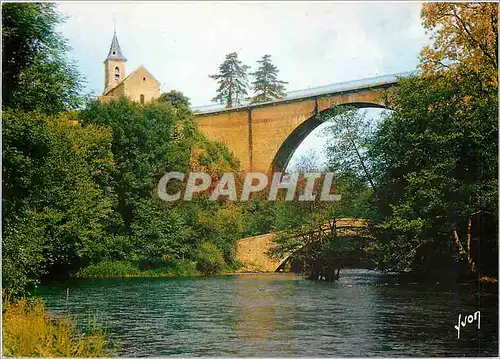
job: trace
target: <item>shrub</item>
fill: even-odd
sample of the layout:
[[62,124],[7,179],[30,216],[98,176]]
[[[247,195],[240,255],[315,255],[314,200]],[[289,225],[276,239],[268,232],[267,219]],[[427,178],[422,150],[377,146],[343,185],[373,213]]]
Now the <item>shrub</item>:
[[166,259],[162,258],[147,258],[138,261],[138,268],[145,274],[149,274],[152,276],[166,274],[170,274],[180,276],[191,276],[199,274],[196,270],[196,262],[190,261],[192,260],[171,258]]
[[220,272],[224,269],[226,265],[221,252],[215,245],[209,242],[205,242],[200,245],[196,252],[197,265],[196,268],[203,274],[215,274]]

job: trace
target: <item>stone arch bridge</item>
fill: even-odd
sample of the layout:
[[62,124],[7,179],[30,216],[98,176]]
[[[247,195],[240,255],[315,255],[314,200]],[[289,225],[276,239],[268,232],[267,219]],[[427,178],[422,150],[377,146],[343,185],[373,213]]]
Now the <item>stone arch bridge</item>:
[[[236,259],[242,263],[244,267],[259,271],[270,272],[277,271],[284,262],[289,258],[288,254],[278,259],[272,259],[266,254],[274,245],[274,240],[276,237],[276,233],[269,233],[261,235],[244,238],[238,241],[236,245]],[[372,240],[373,238],[367,231],[369,225],[368,220],[356,218],[342,218],[336,220],[337,235],[355,237],[365,240]],[[331,222],[326,222],[320,230],[325,232],[330,230],[331,226]]]
[[289,92],[283,100],[271,102],[247,105],[234,108],[225,108],[219,105],[196,107],[192,109],[199,127],[211,140],[216,140],[226,145],[236,156],[240,160],[241,168],[244,172],[257,171],[266,173],[271,170],[283,171],[297,148],[310,132],[322,123],[317,115],[326,110],[343,105],[350,105],[360,108],[387,108],[386,98],[387,92],[396,85],[400,78],[412,74],[412,72],[403,73],[328,85],[304,90]]

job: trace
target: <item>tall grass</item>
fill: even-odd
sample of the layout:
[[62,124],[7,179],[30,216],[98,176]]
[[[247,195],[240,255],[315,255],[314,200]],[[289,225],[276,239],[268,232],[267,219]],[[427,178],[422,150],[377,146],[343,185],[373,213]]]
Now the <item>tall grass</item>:
[[39,299],[22,299],[15,301],[10,300],[3,295],[2,323],[3,331],[3,356],[32,357],[103,357],[113,355],[113,350],[103,330],[90,327],[83,332],[79,330],[73,320],[67,317],[53,317],[46,312],[43,301]]

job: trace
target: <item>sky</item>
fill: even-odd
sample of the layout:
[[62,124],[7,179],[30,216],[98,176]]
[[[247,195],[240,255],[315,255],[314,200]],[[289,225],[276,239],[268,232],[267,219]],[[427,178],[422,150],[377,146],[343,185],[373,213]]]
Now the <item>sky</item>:
[[[265,54],[271,54],[273,62],[278,66],[280,79],[288,82],[287,90],[298,90],[334,83],[415,70],[420,50],[429,40],[421,24],[420,16],[421,2],[354,3],[350,2],[141,2],[114,2],[62,2],[58,4],[59,10],[69,17],[59,30],[67,38],[72,49],[69,56],[75,60],[86,79],[86,92],[98,95],[102,93],[104,84],[104,61],[108,53],[113,33],[114,21],[122,52],[127,58],[126,70],[128,74],[142,64],[161,82],[161,91],[179,90],[189,97],[193,106],[208,105],[216,94],[217,83],[207,75],[216,73],[226,54],[236,50],[243,63],[251,66],[250,72],[256,70],[256,61]],[[306,139],[298,152],[308,151],[312,143],[318,150],[317,131]]]

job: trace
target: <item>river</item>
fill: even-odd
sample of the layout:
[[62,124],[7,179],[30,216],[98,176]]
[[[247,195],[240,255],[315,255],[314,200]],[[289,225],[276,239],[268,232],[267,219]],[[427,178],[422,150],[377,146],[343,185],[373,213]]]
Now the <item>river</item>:
[[[339,281],[333,283],[308,281],[290,274],[234,275],[187,278],[138,278],[98,279],[56,284],[39,288],[38,294],[46,300],[49,311],[56,314],[70,314],[81,324],[92,315],[110,327],[111,336],[120,343],[119,355],[128,356],[387,356],[498,356],[498,296],[496,292],[474,295],[468,285],[399,283],[395,278],[374,271],[360,270],[344,270]],[[459,313],[463,318],[480,310],[480,329],[473,323],[461,328],[459,340],[456,328]]]

